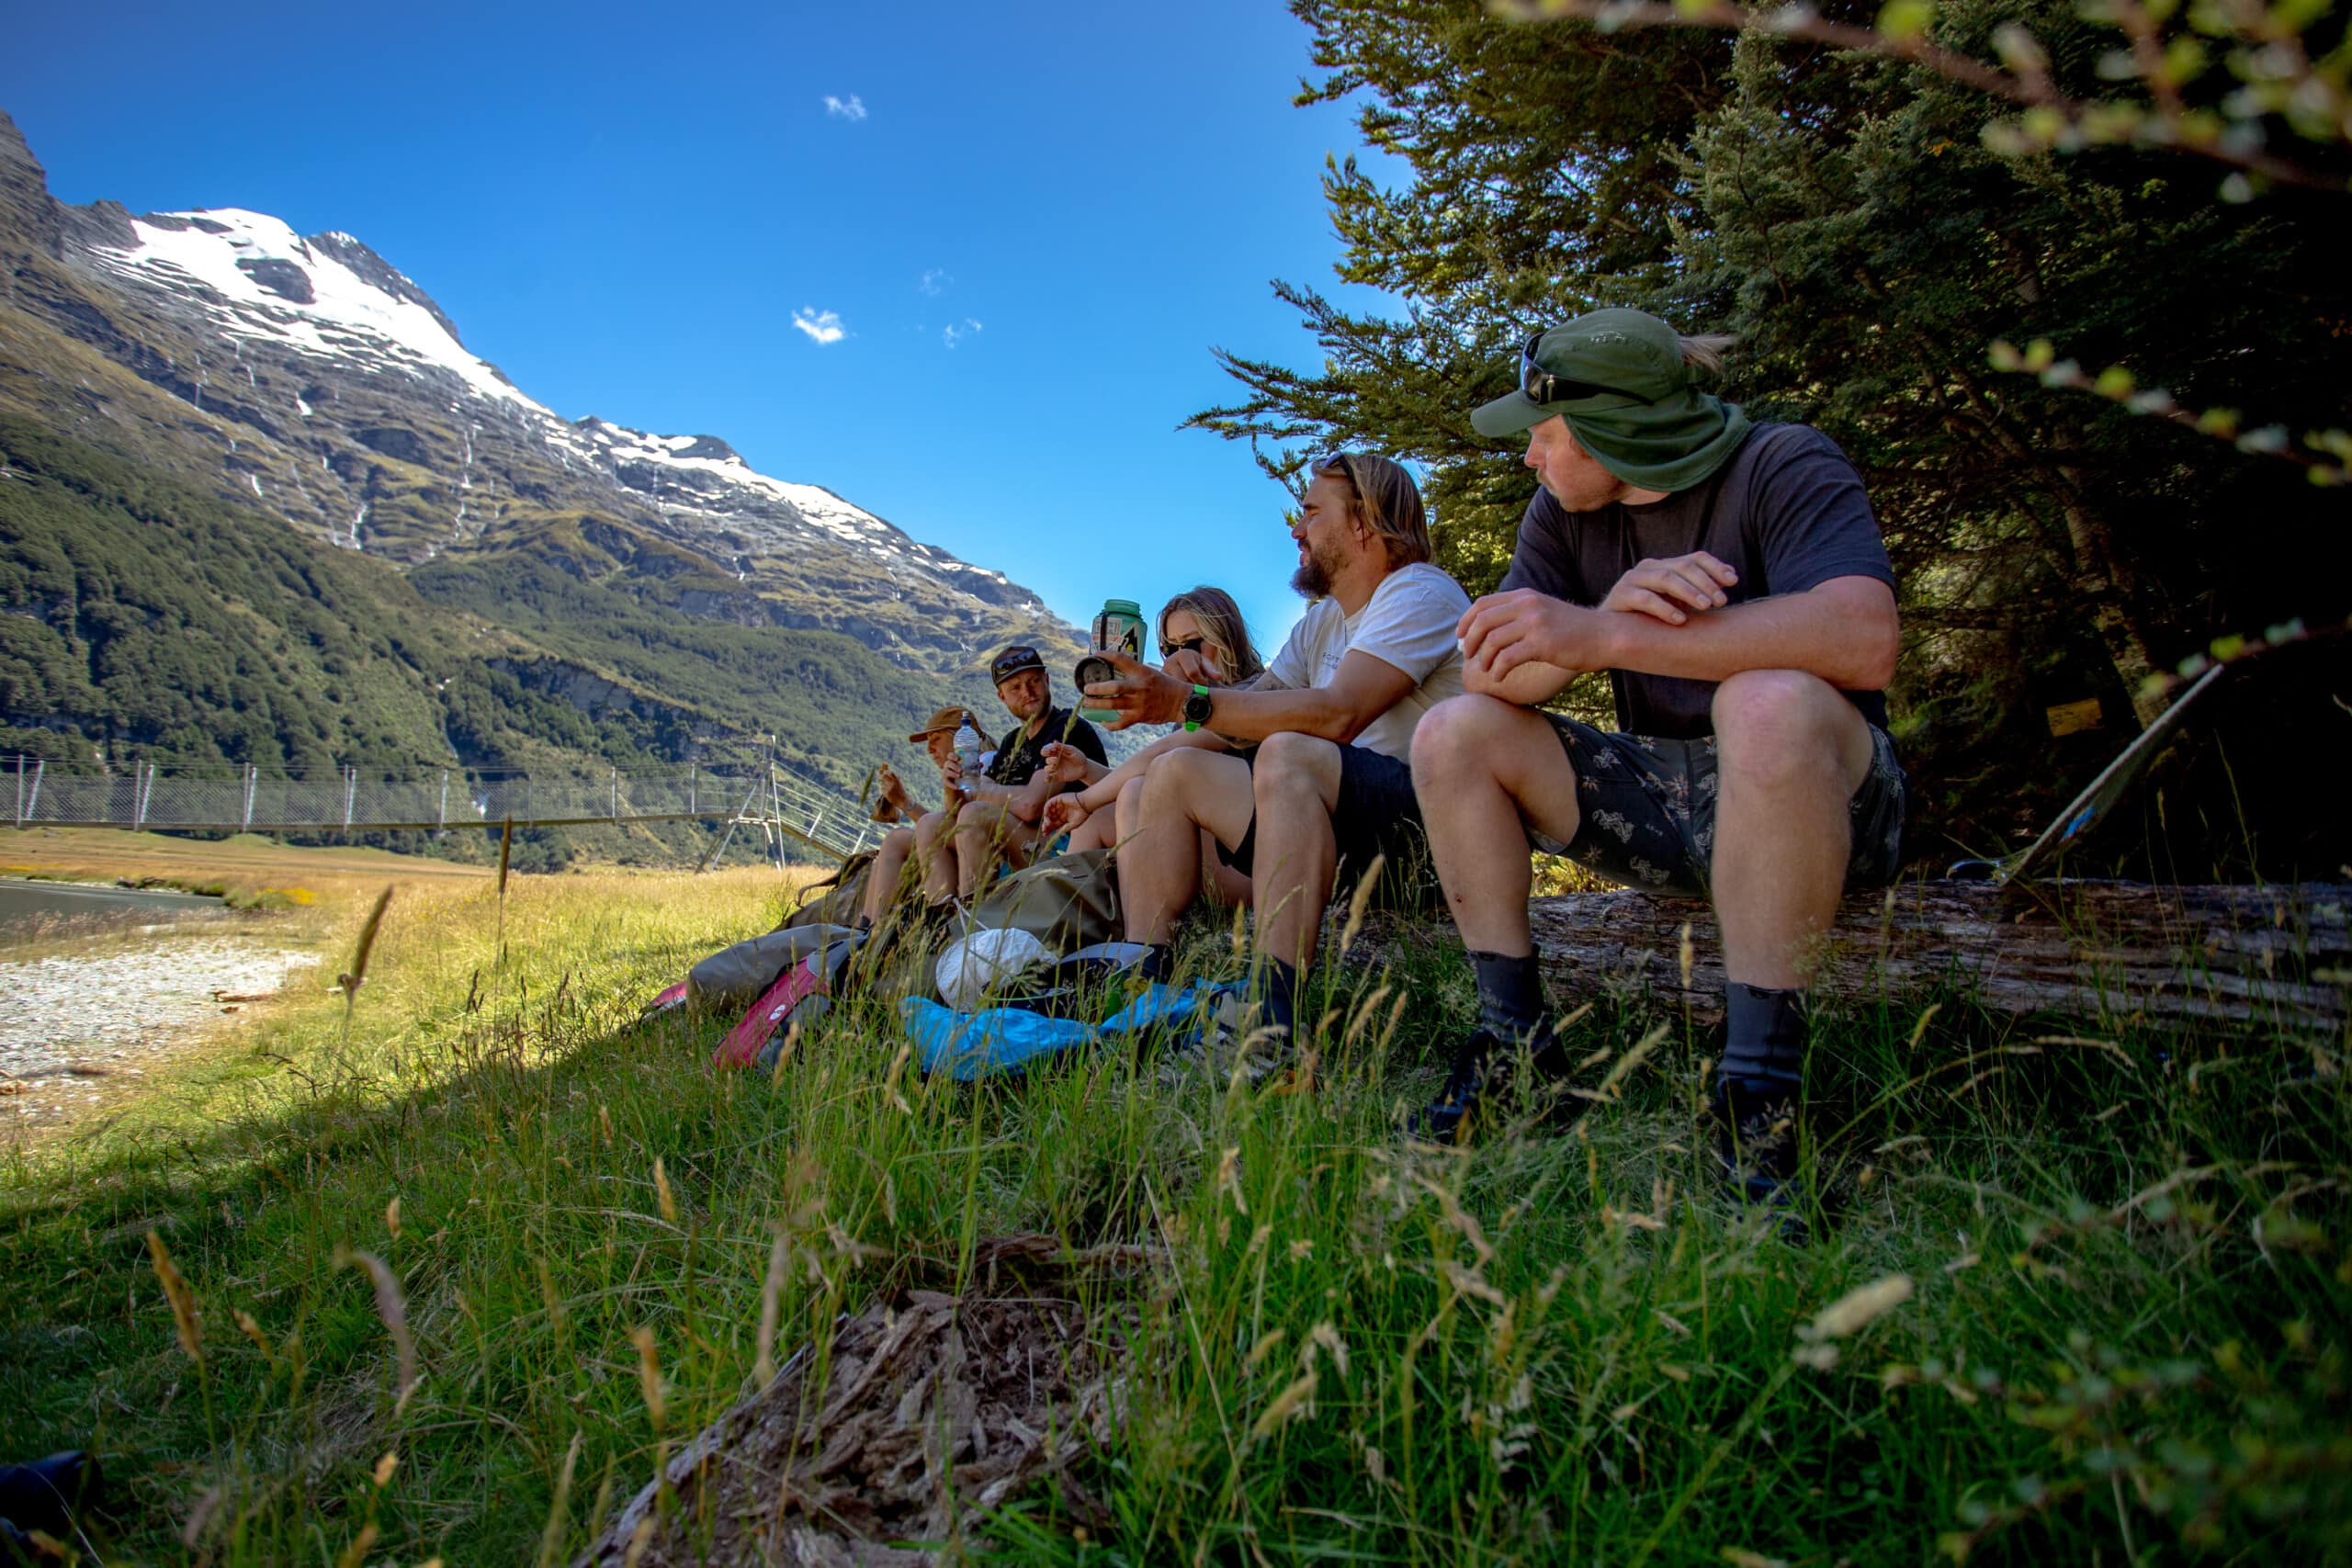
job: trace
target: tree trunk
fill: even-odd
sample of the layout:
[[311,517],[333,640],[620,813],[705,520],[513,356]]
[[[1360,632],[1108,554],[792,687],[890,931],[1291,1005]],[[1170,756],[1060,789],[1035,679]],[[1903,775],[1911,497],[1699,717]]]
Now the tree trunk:
[[2112,534],[2103,519],[2071,493],[2059,496],[2075,560],[2071,586],[2090,610],[2092,622],[2128,694],[2143,729],[2154,721],[2167,705],[2167,694],[2148,680],[2157,668],[2144,631],[2133,611],[2135,586],[2117,558]]
[[[2200,1021],[2299,1036],[2341,1034],[2352,989],[2352,942],[2346,928],[2352,886],[2172,886],[2081,881],[2001,887],[1984,882],[1923,881],[1848,897],[1824,948],[1813,993],[1849,1008],[1951,987],[1999,1012],[2064,1014],[2109,1028],[2138,1023],[2172,1028]],[[1713,912],[1702,902],[1621,891],[1533,899],[1530,910],[1555,1002],[1635,994],[1711,1022],[1721,1015],[1724,978]],[[1679,952],[1686,925],[1693,946],[1688,990],[1684,987]]]

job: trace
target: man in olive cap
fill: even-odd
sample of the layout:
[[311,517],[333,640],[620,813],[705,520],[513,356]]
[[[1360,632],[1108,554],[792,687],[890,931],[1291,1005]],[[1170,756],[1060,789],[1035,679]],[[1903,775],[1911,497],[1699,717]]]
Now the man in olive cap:
[[[1761,423],[1696,385],[1726,340],[1682,338],[1653,315],[1612,308],[1534,333],[1521,353],[1518,389],[1475,411],[1480,434],[1528,434],[1524,462],[1540,476],[1502,585],[1462,617],[1465,694],[1426,716],[1411,748],[1415,783],[1442,881],[1477,974],[1482,1026],[1459,1050],[1443,1095],[1415,1120],[1421,1135],[1451,1140],[1507,1064],[1522,1060],[1545,1076],[1566,1071],[1547,1021],[1528,914],[1531,844],[1636,886],[1713,897],[1728,975],[1726,1038],[1713,1089],[1727,1175],[1750,1199],[1778,1205],[1791,1229],[1810,962],[1845,887],[1888,882],[1897,868],[1905,784],[1887,730],[1883,689],[1895,667],[1898,625],[1892,569],[1858,473],[1832,440],[1805,425]],[[1614,733],[1536,710],[1579,672],[1610,671],[1619,721]]]

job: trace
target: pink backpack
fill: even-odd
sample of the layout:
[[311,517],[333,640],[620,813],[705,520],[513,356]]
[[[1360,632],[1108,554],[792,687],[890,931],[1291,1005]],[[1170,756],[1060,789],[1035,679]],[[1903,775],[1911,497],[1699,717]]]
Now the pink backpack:
[[820,965],[821,952],[789,966],[715,1048],[711,1061],[714,1068],[750,1066],[795,1009],[810,998],[826,994],[829,976]]

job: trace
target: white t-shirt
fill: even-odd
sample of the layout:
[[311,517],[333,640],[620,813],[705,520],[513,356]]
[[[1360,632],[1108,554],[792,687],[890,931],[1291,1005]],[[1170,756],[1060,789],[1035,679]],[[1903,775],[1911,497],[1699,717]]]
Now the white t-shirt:
[[1417,686],[1360,732],[1353,744],[1398,760],[1408,760],[1412,733],[1422,714],[1437,703],[1463,693],[1463,663],[1455,628],[1471,603],[1464,590],[1446,572],[1429,563],[1414,563],[1389,574],[1354,616],[1344,615],[1336,599],[1326,598],[1311,605],[1269,668],[1274,683],[1292,690],[1329,685],[1347,652],[1361,651],[1376,657],[1413,678]]

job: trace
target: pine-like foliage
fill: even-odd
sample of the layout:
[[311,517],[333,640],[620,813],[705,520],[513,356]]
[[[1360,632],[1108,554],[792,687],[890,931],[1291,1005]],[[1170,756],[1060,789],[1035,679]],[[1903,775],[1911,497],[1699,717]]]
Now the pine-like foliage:
[[[1981,845],[2021,829],[2133,720],[2143,680],[2221,632],[2346,613],[2348,522],[2342,492],[2308,485],[2300,471],[2097,399],[1989,367],[1992,343],[2047,338],[2086,366],[2121,365],[2194,407],[2243,409],[2247,423],[2345,426],[2352,384],[2352,271],[2342,256],[2343,195],[2280,187],[2243,204],[2218,199],[2212,164],[2128,146],[2009,156],[1988,149],[1982,130],[2001,105],[1918,66],[1753,32],[1600,30],[1581,21],[1500,21],[1471,0],[1294,0],[1321,72],[1300,100],[1353,100],[1366,141],[1403,160],[1407,178],[1384,186],[1345,163],[1324,179],[1346,280],[1389,290],[1401,310],[1355,314],[1300,285],[1277,284],[1321,341],[1325,363],[1309,370],[1222,355],[1246,395],[1193,423],[1252,445],[1277,472],[1309,449],[1357,442],[1428,464],[1442,561],[1476,592],[1498,581],[1532,484],[1515,446],[1471,433],[1469,410],[1509,387],[1518,346],[1532,328],[1600,304],[1635,304],[1691,331],[1736,333],[1723,390],[1758,414],[1816,423],[1843,445],[1864,472],[1903,581],[1908,647],[1894,704],[1907,755],[1950,839]],[[1958,0],[1933,9],[1937,42],[1989,60],[1996,26],[2022,22],[2049,50],[2052,78],[2078,98],[2109,94],[2115,33],[2050,0]],[[2089,696],[2103,703],[2107,737],[2053,756],[2044,709]],[[1828,5],[1823,15],[1869,25],[1876,9]]]

